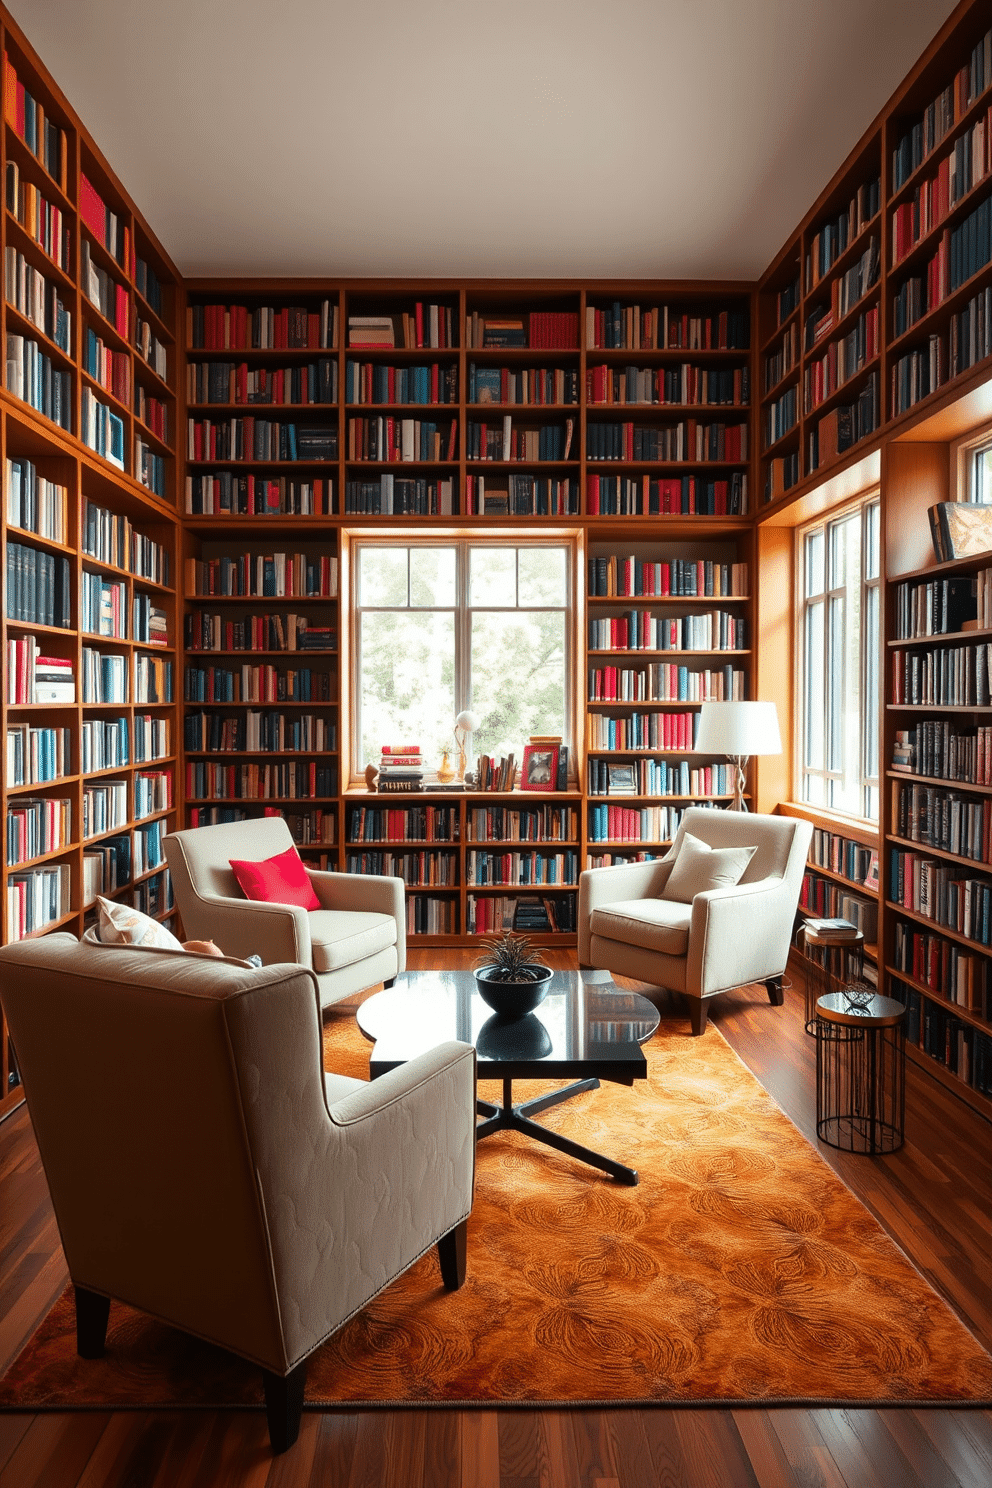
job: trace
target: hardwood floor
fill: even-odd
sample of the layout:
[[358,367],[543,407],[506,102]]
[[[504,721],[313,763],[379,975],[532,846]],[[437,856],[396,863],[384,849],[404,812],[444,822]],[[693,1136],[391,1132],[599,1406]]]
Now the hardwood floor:
[[[987,1488],[992,1479],[992,1413],[964,1410],[822,1410],[754,1409],[728,1410],[305,1412],[299,1443],[284,1457],[270,1457],[263,1413],[213,1412],[0,1413],[0,1488],[279,1488],[296,1484],[348,1488],[589,1488],[868,1488]],[[902,1151],[880,1160],[819,1150],[985,1345],[992,1350],[992,1128],[947,1090],[910,1065],[907,1081],[907,1142]],[[26,1109],[22,1106],[0,1125],[0,1372],[7,1368],[67,1282],[64,1261]],[[814,1134],[814,1047],[802,1030],[802,988],[789,991],[784,1008],[771,1008],[762,987],[719,998],[710,1018],[808,1139]],[[676,998],[664,999],[662,1017],[685,1018]],[[468,951],[443,953],[449,964],[471,964]],[[428,965],[438,952],[412,954],[412,965]],[[564,952],[556,964],[575,964]]]

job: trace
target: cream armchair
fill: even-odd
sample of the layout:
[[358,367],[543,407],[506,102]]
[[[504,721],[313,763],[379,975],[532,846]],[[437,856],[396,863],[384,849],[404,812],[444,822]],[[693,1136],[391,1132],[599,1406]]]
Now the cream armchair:
[[186,937],[214,940],[226,954],[241,957],[257,952],[264,963],[297,962],[315,971],[323,1007],[379,983],[390,984],[406,965],[406,912],[403,879],[307,870],[322,908],[310,911],[297,906],[246,900],[236,882],[229,860],[265,860],[294,845],[288,825],[282,817],[262,818],[185,830],[165,836],[164,846]]
[[[670,853],[662,860],[585,871],[580,875],[578,909],[578,952],[580,965],[603,969],[687,994],[693,1034],[702,1034],[706,1024],[708,999],[732,988],[764,981],[772,1004],[783,1003],[782,985],[812,828],[808,822],[795,818],[696,808],[686,809]],[[715,848],[752,847],[757,848],[737,885],[697,893],[690,904],[661,897],[686,833]]]
[[0,949],[0,990],[75,1292],[78,1352],[86,1359],[102,1355],[111,1299],[117,1299],[253,1362],[262,1369],[273,1450],[290,1447],[299,1430],[307,1358],[321,1343],[436,1243],[444,1286],[456,1289],[464,1278],[466,1222],[473,1200],[475,1136],[475,1055],[471,1045],[449,1042],[370,1083],[323,1072],[320,1007],[313,973],[293,964],[254,968],[180,952],[91,944],[62,933]]

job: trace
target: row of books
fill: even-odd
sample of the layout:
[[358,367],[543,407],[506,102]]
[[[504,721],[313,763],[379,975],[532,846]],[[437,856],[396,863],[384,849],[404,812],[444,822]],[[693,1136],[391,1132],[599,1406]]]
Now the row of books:
[[165,647],[170,644],[167,613],[162,607],[154,603],[151,596],[143,592],[136,592],[133,597],[132,610],[132,638],[136,643]]
[[637,713],[616,717],[591,713],[587,720],[587,740],[589,749],[629,750],[694,750],[700,714],[693,712],[679,713],[664,711],[644,714]]
[[167,496],[166,459],[156,452],[142,437],[136,430],[134,444],[134,461],[133,470],[134,478],[142,485],[164,500]]
[[19,638],[7,638],[5,689],[7,703],[17,705],[75,702],[75,681],[72,661],[68,658],[41,655],[35,636],[29,635]]
[[188,702],[209,703],[290,702],[313,703],[335,702],[337,698],[336,674],[307,668],[281,669],[269,666],[245,666],[238,669],[186,667],[184,675],[184,700]]
[[80,582],[80,626],[83,631],[90,634],[121,639],[127,639],[127,589],[124,581],[114,581],[84,570]]
[[555,853],[530,851],[494,852],[473,849],[466,853],[466,883],[473,886],[527,886],[538,885],[571,886],[578,883],[578,853],[571,849]]
[[173,804],[172,791],[173,771],[142,771],[135,774],[133,783],[134,793],[134,816],[139,819],[167,811]]
[[60,850],[72,841],[72,801],[68,798],[47,797],[34,799],[19,797],[9,803],[6,815],[6,866],[19,866],[35,858]]
[[160,319],[163,318],[164,302],[162,285],[153,267],[138,255],[135,262],[134,282],[136,290]]
[[94,903],[98,895],[109,895],[115,893],[131,881],[132,867],[131,840],[129,834],[122,834],[95,845],[83,853],[82,902],[84,908]]
[[131,313],[130,298],[127,288],[93,259],[88,241],[84,238],[81,244],[80,284],[83,294],[125,341],[130,340],[130,319]]
[[645,474],[639,477],[615,477],[590,473],[587,477],[587,512],[591,515],[743,515],[748,511],[747,471],[734,471],[725,478],[710,478],[687,474],[673,478],[658,479]]
[[84,444],[119,469],[124,470],[124,426],[122,418],[96,397],[88,387],[84,386],[81,391],[81,424],[80,437]]
[[348,318],[348,346],[363,347],[418,349],[424,348],[447,349],[456,346],[454,313],[450,305],[416,301],[410,311],[401,310],[393,314],[383,312],[378,314],[350,314]]
[[798,308],[801,300],[801,280],[797,269],[795,278],[791,280],[777,292],[775,299],[776,321],[777,328],[781,328],[795,312]]
[[84,840],[124,827],[128,824],[128,781],[121,779],[85,784],[83,791],[83,807],[82,834]]
[[337,628],[333,623],[300,614],[279,612],[257,615],[249,614],[235,618],[223,614],[195,609],[186,615],[184,625],[185,648],[190,651],[313,651],[336,650]]
[[853,893],[834,881],[826,879],[812,871],[806,870],[800,892],[799,906],[815,916],[839,918],[861,931],[867,944],[876,944],[878,936],[878,902],[876,897],[867,897]]
[[457,841],[459,836],[459,813],[456,807],[445,805],[419,805],[408,807],[385,807],[360,805],[349,808],[346,820],[347,839],[350,843],[375,842],[381,843],[410,841],[443,842]]
[[587,676],[587,697],[590,702],[619,701],[628,702],[649,701],[660,702],[677,701],[744,700],[747,693],[747,677],[745,672],[726,666],[718,670],[703,669],[697,670],[665,663],[657,663],[639,671],[611,666],[590,669]]
[[589,623],[590,651],[623,651],[630,650],[663,651],[673,650],[686,651],[742,650],[746,648],[746,624],[743,618],[724,611],[711,611],[687,616],[657,616],[645,611],[638,610],[602,619],[592,619]]
[[190,418],[187,422],[186,452],[188,459],[198,461],[213,460],[279,462],[320,462],[338,459],[338,433],[336,425],[306,425],[276,421],[249,416],[217,422]]
[[153,918],[162,918],[164,923],[175,933],[177,928],[168,912],[174,909],[174,902],[171,879],[167,868],[135,886],[131,896],[135,908]]
[[70,863],[64,862],[23,873],[13,873],[7,879],[5,941],[12,942],[57,923],[71,910],[71,880]]
[[987,946],[992,944],[992,881],[964,875],[953,865],[909,851],[891,849],[889,865],[889,897],[895,904],[955,931],[965,937]]
[[112,209],[85,174],[81,172],[79,190],[79,218],[93,234],[97,241],[133,279],[135,270],[133,255],[131,229],[125,215]]
[[296,597],[303,596],[335,598],[338,590],[338,560],[335,554],[277,552],[268,553],[243,553],[205,559],[188,558],[185,567],[186,593],[191,596]]
[[214,515],[251,516],[284,514],[312,516],[332,514],[335,510],[333,477],[321,477],[310,480],[293,477],[254,474],[240,475],[231,471],[216,471],[185,476],[185,508],[188,515]]
[[974,46],[968,63],[958,70],[954,78],[924,109],[920,118],[898,141],[892,152],[892,189],[897,192],[908,178],[941,142],[992,82],[992,28]]
[[[578,402],[579,374],[576,368],[548,367],[515,369],[506,367],[477,367],[475,362],[469,362],[467,397],[468,403],[484,405],[572,405]],[[454,395],[447,401],[456,401]]]
[[764,392],[769,394],[797,363],[799,359],[799,337],[797,324],[792,323],[788,327],[774,349],[766,353],[764,361]]
[[879,378],[876,370],[870,374],[855,400],[849,404],[839,405],[823,416],[815,427],[809,431],[807,450],[808,467],[811,471],[823,467],[878,428],[879,414]]
[[129,744],[130,731],[127,716],[122,716],[115,718],[99,718],[83,719],[80,730],[80,766],[82,774],[90,774],[110,768],[120,768],[130,763]]
[[4,116],[6,121],[42,165],[64,194],[68,195],[68,143],[65,129],[54,119],[47,117],[43,103],[30,94],[6,51],[3,55]]
[[992,798],[973,799],[939,787],[892,781],[892,829],[894,834],[906,839],[980,862],[992,863]]
[[324,358],[315,361],[277,368],[250,368],[246,362],[237,363],[225,361],[187,363],[187,400],[190,405],[226,404],[273,405],[335,404],[337,400],[338,363],[336,359]]
[[511,473],[504,476],[466,475],[465,515],[518,515],[553,516],[578,515],[580,503],[580,486],[578,478],[573,476],[542,477],[527,473]]
[[72,313],[63,302],[58,285],[50,281],[13,247],[4,249],[4,276],[6,300],[68,356],[72,356]]
[[457,906],[455,901],[418,893],[412,893],[407,896],[406,909],[406,930],[408,935],[449,935],[457,932],[458,924]]
[[442,424],[428,420],[387,416],[348,418],[347,426],[346,458],[351,461],[394,462],[429,462],[450,461],[457,458],[458,419]]
[[150,393],[139,383],[136,389],[135,410],[138,419],[146,426],[148,430],[164,443],[168,443],[170,438],[170,416],[168,404],[161,399]]
[[84,496],[80,543],[83,553],[101,562],[127,571],[136,577],[166,586],[170,584],[171,558],[167,547],[135,527],[127,515],[101,506]]
[[680,349],[697,350],[747,350],[750,344],[749,314],[745,308],[731,308],[713,315],[693,315],[687,310],[672,309],[667,305],[644,309],[638,305],[615,301],[608,307],[586,306],[586,346],[590,348],[646,350]]
[[525,808],[514,808],[503,806],[469,807],[466,816],[466,840],[480,842],[521,842],[576,841],[579,831],[578,811],[572,806],[546,804],[539,807]]
[[68,491],[66,487],[39,475],[37,468],[29,458],[8,455],[5,462],[5,507],[8,524],[58,543],[66,544],[68,535]]
[[750,400],[750,374],[747,366],[732,368],[712,368],[685,363],[671,368],[639,368],[635,366],[616,368],[605,365],[588,367],[586,375],[586,396],[589,404],[645,404],[746,406]]
[[820,300],[806,315],[804,330],[804,350],[812,351],[855,307],[878,283],[881,270],[880,239],[873,235],[861,256],[849,269],[831,282],[829,300]]
[[942,159],[934,175],[919,182],[909,200],[897,206],[892,216],[891,261],[894,267],[925,237],[943,221],[954,207],[992,171],[992,107],[984,117],[979,119],[970,130],[956,139],[949,154]]
[[821,828],[814,827],[809,853],[809,861],[815,866],[828,869],[843,876],[856,883],[864,884],[873,870],[876,882],[871,886],[877,889],[877,850],[840,834]]
[[471,311],[466,318],[466,346],[470,349],[498,348],[577,349],[579,320],[577,312],[531,312],[519,315]]
[[947,358],[944,338],[936,332],[929,335],[925,346],[905,353],[892,363],[890,374],[890,410],[893,418],[913,407],[922,399],[935,391],[947,381]]
[[986,642],[973,645],[941,646],[928,650],[915,649],[905,651],[897,647],[892,653],[892,702],[897,705],[986,706],[992,701],[990,690],[990,666],[992,662],[992,648]]
[[135,876],[139,876],[161,866],[165,860],[163,841],[163,830],[165,823],[160,819],[135,827],[133,835],[133,859]]
[[[659,846],[672,840],[677,833],[684,813],[684,807],[651,806],[640,808],[598,803],[589,805],[588,833],[590,842],[644,842]],[[602,790],[589,794],[603,794]]]
[[[528,912],[526,902],[516,897],[469,894],[466,900],[466,934],[483,936],[510,929],[540,933],[534,926],[532,912]],[[576,896],[574,893],[543,897],[542,904],[550,933],[574,933],[576,924]]]
[[283,763],[247,764],[232,766],[187,760],[185,775],[186,798],[192,800],[230,799],[263,800],[302,800],[325,799],[336,795],[338,775],[335,765],[318,765],[316,761],[296,760]]
[[978,615],[977,580],[981,580],[986,621],[992,617],[992,570],[985,570],[982,575],[950,577],[918,582],[899,582],[895,590],[895,623],[897,640],[960,632],[968,620],[976,620]]
[[[376,405],[415,404],[422,405],[453,404],[458,402],[458,373],[456,364],[442,365],[436,362],[421,366],[400,366],[348,360],[346,364],[345,399],[349,405],[371,404]],[[470,367],[470,385],[474,369]]]
[[72,376],[70,372],[61,370],[33,339],[8,332],[6,344],[6,375],[5,386],[10,393],[50,419],[61,428],[72,432]]
[[453,512],[453,481],[451,477],[430,477],[408,478],[388,473],[384,473],[369,480],[348,480],[345,485],[344,514],[405,515],[447,515]]
[[702,462],[715,461],[742,462],[748,459],[748,423],[726,424],[721,422],[703,423],[694,419],[683,419],[672,425],[655,428],[633,423],[588,423],[586,431],[586,455],[589,460]]
[[346,856],[346,872],[401,877],[408,886],[455,887],[458,883],[458,856],[451,852],[419,850],[402,853],[386,851],[349,852]]
[[821,357],[808,363],[804,371],[804,412],[808,414],[846,383],[859,371],[878,356],[880,347],[880,312],[877,304],[862,313],[850,331],[844,336],[830,343]]
[[619,761],[590,757],[587,762],[588,792],[590,796],[668,796],[705,802],[711,798],[729,796],[734,789],[735,773],[729,765],[715,764],[692,767],[687,760],[677,761],[646,759]]
[[589,596],[594,597],[663,596],[692,597],[701,596],[714,597],[735,596],[746,597],[748,593],[748,563],[725,563],[709,559],[651,560],[629,555],[592,556],[588,561]]
[[134,344],[136,352],[164,383],[168,381],[168,354],[165,344],[156,337],[150,323],[138,317],[136,319]]
[[131,359],[127,353],[114,350],[113,346],[106,344],[92,327],[86,326],[82,357],[83,369],[107,391],[111,392],[119,402],[129,405],[131,397]]
[[72,625],[72,604],[69,560],[62,555],[49,553],[8,539],[6,547],[5,572],[5,618],[22,624],[43,625],[69,629]]
[[992,285],[974,296],[959,313],[951,314],[948,332],[948,376],[955,377],[992,353]]
[[71,274],[71,255],[72,233],[69,220],[60,207],[47,199],[33,182],[21,179],[20,170],[16,161],[7,159],[5,179],[5,200],[7,209],[28,235],[65,274]]
[[783,391],[781,395],[768,405],[764,413],[763,434],[765,448],[769,448],[791,431],[798,424],[799,408],[799,387],[794,385]]
[[977,955],[943,936],[919,928],[902,920],[897,920],[894,929],[893,966],[929,987],[943,999],[988,1017],[992,1016],[992,965],[986,957]]
[[992,1095],[992,1039],[978,1028],[966,1023],[950,1009],[942,1007],[911,989],[907,994],[906,1040],[908,1044],[917,1047],[962,1083],[986,1096]]
[[46,783],[72,774],[72,754],[71,731],[66,727],[36,726],[20,723],[8,724],[6,734],[5,776],[8,787]]
[[277,711],[248,710],[238,715],[200,712],[187,713],[184,723],[185,749],[198,752],[327,753],[337,749],[337,728],[335,720],[311,713],[287,714]]
[[244,305],[192,304],[187,306],[186,319],[187,346],[191,349],[223,350],[335,349],[338,336],[338,305],[325,298],[317,308],[258,306],[252,309]]
[[845,210],[832,220],[823,224],[808,243],[806,255],[806,289],[809,293],[829,272],[838,259],[857,238],[881,210],[881,178],[876,176],[858,187]]
[[512,415],[507,414],[497,424],[469,421],[467,429],[466,458],[470,460],[497,461],[564,461],[571,458],[574,433],[574,419],[568,419],[565,424],[545,425],[537,428],[514,426]]
[[586,859],[586,867],[590,869],[615,866],[631,862],[643,862],[658,861],[662,854],[648,851],[641,849],[624,851],[593,853],[588,853]]

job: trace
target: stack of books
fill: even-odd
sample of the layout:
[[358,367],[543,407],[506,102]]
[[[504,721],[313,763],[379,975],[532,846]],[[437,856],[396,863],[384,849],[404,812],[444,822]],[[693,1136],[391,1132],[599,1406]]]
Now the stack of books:
[[378,790],[382,792],[413,792],[422,790],[425,770],[419,744],[411,745],[382,745],[379,765]]
[[75,682],[72,663],[69,658],[38,656],[34,663],[34,703],[72,703],[76,701]]

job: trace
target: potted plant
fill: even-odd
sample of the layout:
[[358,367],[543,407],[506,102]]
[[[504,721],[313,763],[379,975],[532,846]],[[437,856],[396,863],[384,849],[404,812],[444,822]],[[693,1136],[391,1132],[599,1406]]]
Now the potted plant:
[[522,1017],[538,1006],[546,998],[553,971],[541,962],[529,939],[512,931],[505,931],[500,935],[485,938],[475,966],[475,974],[479,993],[488,1006],[503,1017]]

